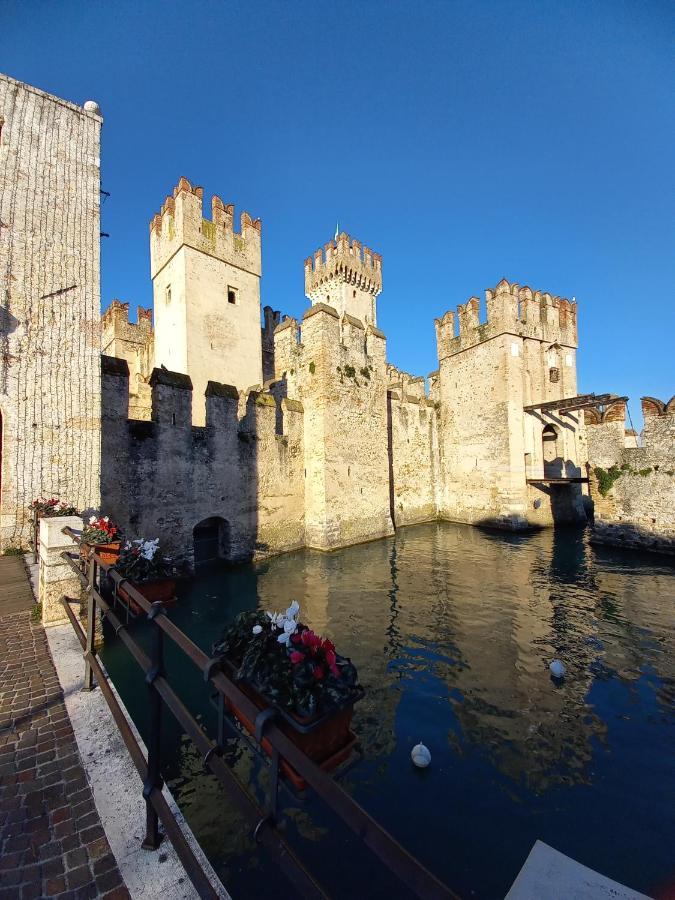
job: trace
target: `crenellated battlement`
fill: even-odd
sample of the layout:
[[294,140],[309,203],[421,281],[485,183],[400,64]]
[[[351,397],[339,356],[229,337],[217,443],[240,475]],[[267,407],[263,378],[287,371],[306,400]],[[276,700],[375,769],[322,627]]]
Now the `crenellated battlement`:
[[388,390],[394,393],[401,398],[413,399],[417,401],[424,401],[429,399],[425,377],[416,376],[401,370],[389,363],[386,366]]
[[134,342],[145,343],[152,335],[152,310],[137,306],[137,323],[129,323],[129,302],[123,302],[117,299],[113,299],[108,307],[101,316],[101,321],[104,338],[103,343],[105,349],[106,340],[120,338]]
[[348,314],[339,315],[333,307],[323,303],[317,303],[305,311],[301,325],[296,319],[289,317],[276,327],[274,335],[275,378],[287,380],[289,397],[302,397],[308,392],[314,392],[319,385],[334,382],[366,387],[375,379],[384,381],[386,369],[386,338],[380,330]]
[[641,397],[641,405],[644,418],[660,417],[670,415],[675,416],[675,395],[668,401],[663,401],[657,398],[647,396]]
[[[269,389],[240,391],[234,386],[209,381],[205,390],[206,406],[206,426],[195,426],[192,422],[193,385],[189,376],[156,367],[150,376],[149,385],[152,393],[150,422],[156,426],[163,426],[199,436],[204,434],[204,428],[228,429],[246,435],[256,432],[261,425],[282,437],[296,432],[293,416],[303,415],[303,404],[275,395],[274,384]],[[129,415],[128,398],[129,367],[125,360],[102,355],[101,370],[107,390],[106,413],[108,417],[126,419],[132,426],[140,421]],[[142,434],[146,437],[151,433],[147,430]]]
[[151,263],[151,274],[153,279],[181,246],[186,245],[258,276],[261,272],[261,219],[254,219],[245,211],[240,214],[239,231],[234,230],[234,206],[223,202],[219,196],[214,195],[211,202],[211,219],[206,219],[203,214],[203,188],[191,184],[185,177],[181,177],[172,194],[166,198],[160,210],[150,221]]
[[382,289],[382,257],[343,232],[336,239],[327,243],[323,249],[317,250],[313,257],[305,259],[305,293],[313,304],[327,304],[336,309],[339,315],[347,314],[359,319],[366,325],[376,325],[376,299]]
[[[576,301],[539,291],[502,279],[494,288],[485,290],[487,317],[485,324],[480,322],[480,298],[472,297],[464,304],[457,307],[456,320],[452,311],[435,320],[439,360],[505,333],[572,348],[576,348],[578,343],[577,326],[577,306]],[[455,320],[458,324],[458,334],[455,336]]]
[[382,288],[382,256],[343,232],[334,240],[330,241],[305,260],[305,292],[308,298],[314,300],[317,293],[321,295],[315,299],[320,300],[324,293],[322,287],[327,281],[337,279],[375,296],[380,295]]

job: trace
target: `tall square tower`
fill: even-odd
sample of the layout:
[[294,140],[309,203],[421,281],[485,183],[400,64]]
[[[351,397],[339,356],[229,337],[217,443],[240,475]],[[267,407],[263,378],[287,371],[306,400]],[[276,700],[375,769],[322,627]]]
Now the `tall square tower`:
[[212,198],[212,218],[203,218],[203,188],[192,186],[186,178],[182,178],[150,224],[151,264],[155,318],[155,365],[190,376],[194,388],[193,423],[201,426],[205,420],[204,394],[208,380],[231,384],[242,390],[262,383],[261,311],[260,304],[261,250],[261,222],[244,212],[240,216],[240,232],[233,231],[234,206],[225,204],[217,195]]
[[99,361],[100,353],[100,138],[102,122],[99,107],[93,100],[79,106],[0,74],[0,546],[25,546],[30,534],[29,503],[40,495],[57,496],[82,510],[99,504],[101,399]]
[[332,306],[341,317],[345,313],[360,320],[364,326],[376,326],[376,299],[382,290],[382,257],[343,232],[325,245],[324,250],[318,249],[313,256],[305,259],[305,293],[313,305],[320,303]]

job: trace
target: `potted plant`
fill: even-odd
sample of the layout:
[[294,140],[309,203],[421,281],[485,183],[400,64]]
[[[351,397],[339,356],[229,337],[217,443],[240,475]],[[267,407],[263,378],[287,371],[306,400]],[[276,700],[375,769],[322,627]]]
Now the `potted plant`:
[[77,515],[78,511],[75,507],[62,501],[55,497],[49,498],[40,497],[33,500],[29,506],[33,520],[33,543],[34,561],[37,562],[38,547],[39,541],[39,523],[41,518],[46,517],[59,517]]
[[78,511],[75,507],[62,501],[54,497],[49,499],[45,498],[38,498],[33,501],[29,507],[32,511],[35,519],[38,520],[43,517],[55,517],[77,515]]
[[[273,705],[278,711],[278,725],[300,749],[324,770],[330,771],[348,757],[357,739],[350,727],[354,703],[363,696],[356,669],[349,659],[338,654],[332,642],[315,634],[311,629],[298,621],[299,606],[295,600],[283,614],[253,611],[240,614],[213,648],[214,655],[220,657],[223,670],[260,709]],[[289,764],[282,760],[281,770],[300,791],[306,787],[305,782]],[[256,727],[238,708],[230,704],[231,711],[249,733],[254,733]],[[262,747],[271,754],[271,745],[263,738]]]
[[92,550],[97,553],[100,558],[104,563],[113,564],[119,557],[121,545],[121,541],[118,528],[107,516],[101,517],[91,516],[87,523],[82,530],[80,548],[82,557],[87,557]]
[[[116,571],[125,578],[150,602],[160,601],[167,606],[175,606],[175,578],[178,573],[177,568],[171,559],[160,552],[158,539],[148,541],[140,539],[126,542],[115,564]],[[121,585],[118,593],[127,601],[134,612],[139,612],[140,608]]]

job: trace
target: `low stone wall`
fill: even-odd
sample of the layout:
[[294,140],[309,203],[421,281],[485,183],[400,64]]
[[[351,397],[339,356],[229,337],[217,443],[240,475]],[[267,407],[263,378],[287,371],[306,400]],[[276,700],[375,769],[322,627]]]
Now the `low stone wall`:
[[589,455],[591,462],[590,487],[594,505],[594,520],[592,540],[596,542],[656,551],[675,555],[675,418],[673,405],[661,403],[650,398],[643,398],[642,402],[645,424],[642,447],[617,449],[611,462],[602,425],[589,425]]
[[624,450],[615,469],[621,473],[605,496],[601,495],[597,469],[593,469],[590,476],[591,493],[594,501],[594,520],[592,541],[646,549],[675,554],[675,470],[650,467],[647,453],[641,448],[634,450]]

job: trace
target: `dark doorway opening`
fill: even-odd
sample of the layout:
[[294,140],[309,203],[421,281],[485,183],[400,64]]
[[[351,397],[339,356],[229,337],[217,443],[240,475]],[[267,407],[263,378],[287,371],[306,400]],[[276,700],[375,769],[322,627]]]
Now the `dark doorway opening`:
[[211,517],[200,522],[193,528],[194,561],[196,566],[219,560],[227,560],[230,556],[229,526],[227,521],[220,517]]

